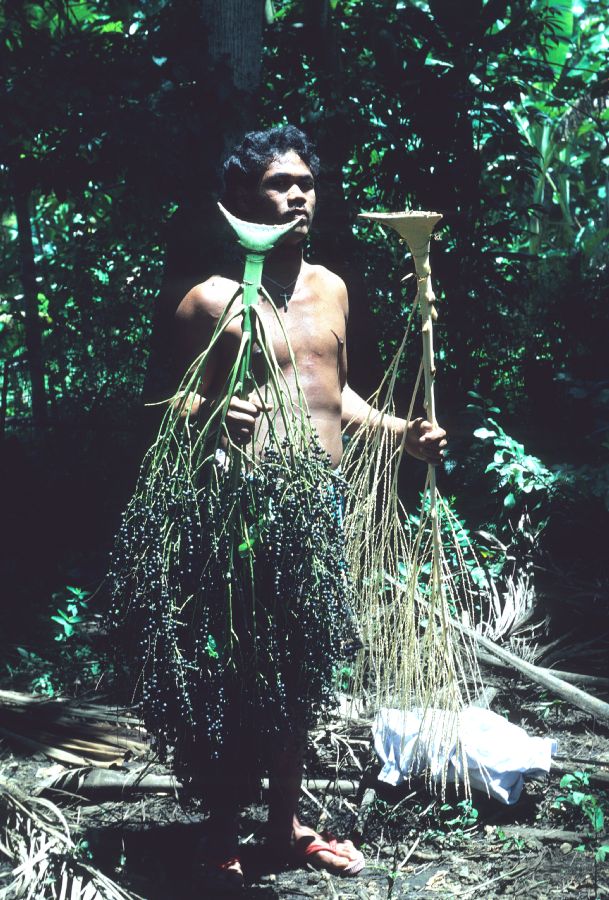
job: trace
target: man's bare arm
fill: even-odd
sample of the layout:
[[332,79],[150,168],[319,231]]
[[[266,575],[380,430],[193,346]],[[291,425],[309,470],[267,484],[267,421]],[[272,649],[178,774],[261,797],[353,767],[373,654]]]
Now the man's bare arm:
[[[207,282],[192,288],[181,301],[175,313],[173,333],[173,366],[176,389],[185,378],[198,356],[209,344],[215,325]],[[176,406],[181,405],[181,415],[196,417],[203,412],[206,389],[213,379],[217,365],[216,354],[211,353],[209,357],[205,369],[203,381],[195,391],[190,392],[185,402],[178,400]]]
[[419,417],[408,422],[402,418],[386,414],[371,406],[346,384],[342,393],[342,426],[346,433],[352,435],[362,426],[372,429],[383,428],[394,434],[397,441],[401,441],[406,430],[405,447],[408,453],[418,459],[435,465],[442,461],[446,444],[446,431]]
[[343,429],[347,434],[352,435],[361,427],[365,425],[371,429],[382,427],[394,433],[397,439],[401,440],[406,424],[405,420],[397,417],[385,414],[369,404],[346,384],[342,392],[342,411],[341,422]]
[[[183,378],[184,374],[198,356],[208,347],[227,300],[232,296],[233,289],[225,280],[212,278],[206,282],[195,287],[182,300],[175,314],[174,356],[176,363],[176,381]],[[225,425],[231,439],[239,443],[251,440],[262,406],[257,397],[242,399],[235,395],[231,398],[225,421]],[[210,394],[220,367],[220,353],[218,343],[207,358],[204,373],[196,392],[191,392],[183,407],[183,414],[195,417],[204,413],[204,405]]]

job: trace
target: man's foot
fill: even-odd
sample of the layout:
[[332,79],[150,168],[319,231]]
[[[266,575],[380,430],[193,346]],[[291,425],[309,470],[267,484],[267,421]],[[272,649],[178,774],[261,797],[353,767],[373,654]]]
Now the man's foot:
[[353,844],[350,840],[339,841],[328,832],[317,833],[311,829],[299,824],[294,829],[294,839],[292,849],[292,858],[302,865],[309,863],[315,868],[343,877],[348,877],[356,875],[364,868],[365,863],[363,855]]
[[223,861],[219,861],[206,859],[200,862],[197,867],[197,886],[206,891],[204,896],[232,896],[242,892],[244,884],[244,876],[239,857],[231,857]]
[[239,847],[236,829],[231,822],[209,820],[208,826],[211,833],[202,838],[196,850],[194,871],[196,890],[201,892],[201,896],[210,897],[233,895],[242,892],[244,881],[243,871],[239,855]]

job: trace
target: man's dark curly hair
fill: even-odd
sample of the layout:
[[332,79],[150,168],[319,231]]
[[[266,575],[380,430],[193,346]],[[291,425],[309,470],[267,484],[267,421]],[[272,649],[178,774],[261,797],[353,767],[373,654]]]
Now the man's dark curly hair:
[[229,209],[239,205],[239,199],[243,192],[256,186],[261,176],[273,160],[292,150],[297,153],[315,177],[319,174],[320,163],[313,143],[300,129],[291,125],[275,127],[265,131],[253,131],[246,134],[240,144],[236,146],[223,165],[224,190],[222,199]]

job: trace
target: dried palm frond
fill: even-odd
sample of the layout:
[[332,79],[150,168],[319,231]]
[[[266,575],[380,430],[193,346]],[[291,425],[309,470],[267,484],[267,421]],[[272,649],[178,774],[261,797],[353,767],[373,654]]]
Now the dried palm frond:
[[65,699],[50,699],[14,691],[0,691],[0,735],[10,743],[33,752],[40,752],[65,764],[81,766],[91,764],[99,766],[109,766],[121,761],[127,755],[143,755],[148,749],[138,718],[112,707],[76,703]]
[[13,868],[9,873],[0,873],[0,879],[8,882],[0,887],[0,899],[5,900],[85,900],[141,900],[138,896],[126,890],[81,858],[78,845],[74,843],[66,821],[60,810],[47,799],[27,797],[12,785],[0,781],[0,853],[8,859]]
[[[500,593],[494,581],[489,582],[488,600],[490,604],[488,618],[479,624],[478,629],[481,633],[495,641],[505,638],[509,638],[513,641],[527,641],[523,634],[526,625],[529,621],[534,611],[537,599],[533,578],[531,573],[524,571],[516,574],[505,579],[504,590]],[[538,629],[539,625],[533,625],[525,630],[533,634]]]

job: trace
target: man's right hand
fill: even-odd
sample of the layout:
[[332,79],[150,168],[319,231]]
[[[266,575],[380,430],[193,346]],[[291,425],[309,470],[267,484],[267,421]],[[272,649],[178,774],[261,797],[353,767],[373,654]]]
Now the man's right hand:
[[237,395],[233,395],[230,401],[225,420],[225,426],[231,440],[238,444],[246,444],[252,439],[259,416],[264,411],[270,411],[272,406],[262,402],[256,394],[251,394],[247,400],[240,399]]

